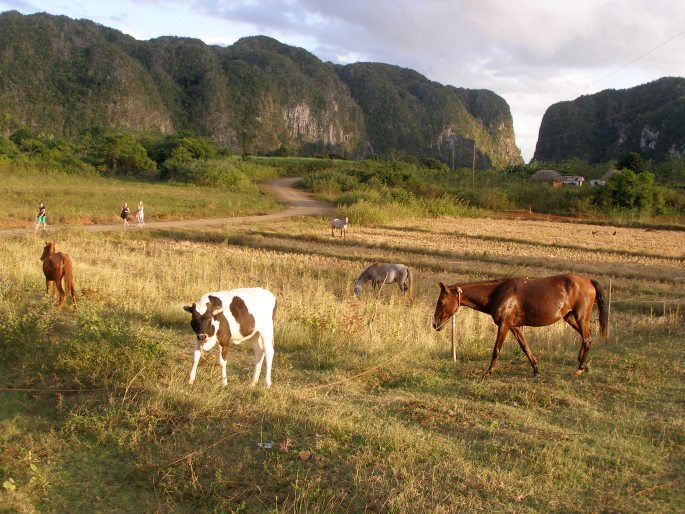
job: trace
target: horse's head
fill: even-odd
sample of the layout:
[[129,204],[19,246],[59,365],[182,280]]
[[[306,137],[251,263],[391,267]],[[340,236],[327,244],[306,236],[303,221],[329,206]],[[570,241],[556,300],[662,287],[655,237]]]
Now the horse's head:
[[357,281],[354,285],[354,293],[356,297],[359,297],[361,294],[362,290],[362,286],[361,282]]
[[436,306],[432,322],[432,325],[435,330],[440,331],[448,321],[452,315],[456,314],[461,304],[461,299],[462,291],[460,287],[456,286],[445,286],[442,282],[438,282],[441,290]]
[[40,258],[41,261],[45,260],[46,258],[55,253],[55,242],[53,241],[49,241],[51,242],[46,242],[43,252]]

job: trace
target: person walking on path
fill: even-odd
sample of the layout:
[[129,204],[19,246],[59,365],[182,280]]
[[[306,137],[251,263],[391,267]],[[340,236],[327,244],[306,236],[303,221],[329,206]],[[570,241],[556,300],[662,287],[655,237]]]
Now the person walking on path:
[[40,203],[40,204],[38,213],[36,217],[37,223],[35,229],[36,230],[37,230],[42,222],[43,225],[43,231],[45,231],[46,227],[46,209],[43,202]]
[[140,201],[137,208],[136,215],[136,219],[139,227],[143,225],[144,223],[144,206],[142,201]]
[[130,210],[128,206],[127,202],[125,202],[122,207],[121,213],[120,215],[124,223],[124,228],[128,227],[129,225],[128,220],[130,216]]

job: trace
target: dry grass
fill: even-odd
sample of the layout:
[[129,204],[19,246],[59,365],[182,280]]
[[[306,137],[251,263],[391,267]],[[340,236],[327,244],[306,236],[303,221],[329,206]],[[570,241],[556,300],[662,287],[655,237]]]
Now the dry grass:
[[[613,247],[597,260],[582,231],[561,241],[556,239],[570,224],[518,225],[515,221],[439,220],[413,230],[352,228],[346,241],[330,239],[323,220],[294,220],[253,227],[252,232],[228,227],[191,233],[119,233],[95,235],[77,231],[64,232],[56,245],[74,258],[80,305],[75,313],[65,309],[55,317],[43,298],[39,257],[42,241],[34,237],[7,239],[0,250],[0,319],[8,365],[0,374],[3,385],[55,388],[107,385],[109,394],[0,394],[0,479],[14,478],[17,490],[0,492],[0,498],[10,509],[47,511],[406,512],[522,512],[563,511],[678,512],[685,506],[682,409],[683,355],[678,344],[685,334],[680,303],[639,304],[646,301],[683,298],[682,263],[675,249],[664,251],[665,260],[650,246]],[[614,304],[612,341],[592,348],[592,373],[580,379],[572,377],[579,340],[565,324],[525,330],[544,372],[540,379],[530,379],[530,365],[511,340],[505,345],[498,374],[483,381],[496,330],[489,317],[464,309],[458,315],[459,363],[450,362],[449,334],[433,332],[429,324],[437,294],[436,280],[454,282],[487,275],[552,273],[572,264],[573,268],[610,269],[615,291],[634,304]],[[190,367],[191,333],[181,307],[212,289],[265,286],[279,296],[273,389],[247,387],[252,352],[243,346],[230,349],[228,386],[221,389],[215,353],[203,360],[193,389],[184,384]],[[395,288],[384,288],[377,296],[367,289],[360,300],[353,299],[350,285],[370,260],[401,260],[415,267],[418,280],[415,300],[410,306]],[[521,239],[515,252],[505,253],[511,239]],[[259,449],[257,443],[271,441],[274,449]],[[496,238],[493,227],[505,232],[507,240]],[[626,255],[658,262],[632,262]],[[635,265],[651,269],[636,276]],[[34,332],[26,339],[17,326]],[[448,248],[454,259],[438,253]],[[42,352],[25,352],[35,344]]]

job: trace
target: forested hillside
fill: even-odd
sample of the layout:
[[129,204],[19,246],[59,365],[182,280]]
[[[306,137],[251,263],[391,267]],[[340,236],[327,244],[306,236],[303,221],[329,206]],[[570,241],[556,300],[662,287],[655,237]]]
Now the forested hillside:
[[560,161],[573,158],[578,158],[591,163],[608,161],[621,158],[629,152],[636,152],[645,158],[660,161],[685,155],[685,78],[665,77],[650,83],[623,90],[606,90],[596,94],[582,96],[573,101],[561,102],[548,107],[542,121],[534,158],[540,161]]
[[0,135],[7,135],[23,125],[35,131],[71,137],[92,126],[112,126],[137,131],[157,130],[166,133],[188,130],[215,139],[220,145],[237,152],[252,153],[284,152],[303,155],[331,153],[349,157],[386,156],[392,154],[437,158],[454,165],[470,164],[475,141],[478,167],[499,166],[523,162],[515,144],[511,114],[505,100],[490,91],[475,91],[440,85],[411,70],[377,63],[355,64],[343,67],[323,62],[310,53],[263,36],[245,38],[228,47],[209,46],[197,39],[164,37],[142,42],[115,30],[87,21],[43,14],[25,16],[13,11],[0,14]]

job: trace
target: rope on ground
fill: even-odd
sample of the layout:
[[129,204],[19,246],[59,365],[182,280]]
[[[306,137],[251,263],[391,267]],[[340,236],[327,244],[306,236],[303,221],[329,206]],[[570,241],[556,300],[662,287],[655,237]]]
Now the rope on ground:
[[356,378],[363,376],[382,367],[398,358],[410,350],[414,348],[414,346],[408,346],[403,350],[390,358],[372,367],[368,368],[361,372],[344,378],[334,382],[301,388],[294,391],[308,391],[331,387],[349,382]]
[[643,300],[631,299],[613,300],[612,303],[653,303],[657,304],[672,303],[678,303],[685,302],[685,297],[681,298],[672,299],[654,300]]
[[[0,392],[18,392],[41,393],[80,393],[103,392],[114,392],[122,389],[117,387],[111,388],[103,388],[61,389],[31,388],[7,387],[0,387]],[[141,385],[140,387],[131,388],[127,388],[126,391],[147,389]]]

